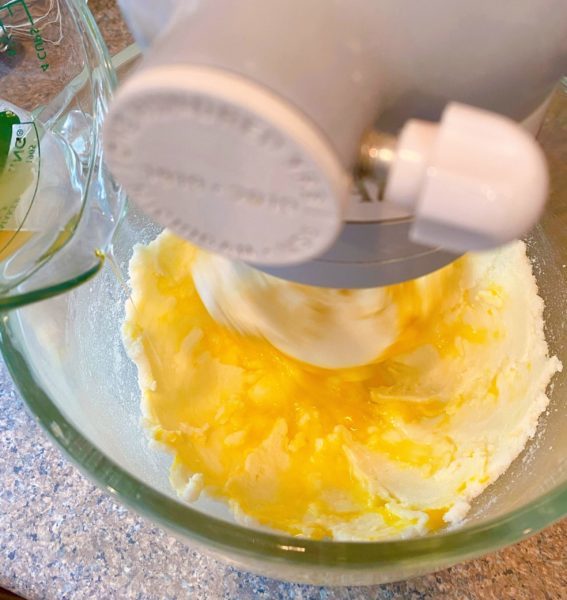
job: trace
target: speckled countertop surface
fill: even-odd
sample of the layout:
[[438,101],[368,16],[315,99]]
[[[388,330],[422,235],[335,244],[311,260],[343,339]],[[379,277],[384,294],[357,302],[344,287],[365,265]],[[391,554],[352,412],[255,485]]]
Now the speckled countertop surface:
[[[235,599],[410,599],[515,599],[520,600],[567,599],[567,520],[516,546],[438,573],[401,583],[365,588],[323,588],[288,584],[247,574],[226,566],[190,548],[116,503],[106,494],[94,487],[50,444],[26,411],[5,370],[0,363],[0,585],[31,599],[136,599],[143,600],[183,598],[198,600]],[[113,53],[129,43],[128,34],[116,11],[113,0],[91,0],[90,4]]]

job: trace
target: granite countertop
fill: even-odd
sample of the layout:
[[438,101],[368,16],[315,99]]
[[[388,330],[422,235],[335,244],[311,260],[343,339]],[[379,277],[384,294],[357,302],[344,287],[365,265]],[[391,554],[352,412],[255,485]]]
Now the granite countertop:
[[[567,598],[567,521],[562,522],[516,546],[435,574],[400,583],[363,588],[324,588],[289,584],[244,573],[222,564],[192,549],[113,501],[110,496],[93,486],[50,443],[27,412],[4,367],[0,363],[0,585],[30,599],[43,599],[132,598],[142,600],[185,598],[193,600],[237,599],[395,599],[500,599],[530,600]],[[131,41],[113,0],[91,0],[90,4],[113,54]]]

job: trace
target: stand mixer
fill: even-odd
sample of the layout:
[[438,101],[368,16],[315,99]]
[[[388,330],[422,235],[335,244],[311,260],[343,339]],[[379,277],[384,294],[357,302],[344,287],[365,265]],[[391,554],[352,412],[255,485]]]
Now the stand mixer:
[[[462,7],[443,0],[422,7],[396,2],[314,0],[310,2],[182,2],[154,3],[122,0],[121,7],[145,55],[142,66],[119,90],[105,124],[105,146],[109,167],[134,201],[155,220],[200,246],[291,281],[336,288],[365,288],[395,283],[423,275],[449,263],[465,251],[489,249],[525,234],[539,218],[547,193],[547,173],[542,153],[526,130],[536,131],[550,93],[565,65],[565,5],[558,0],[524,1],[512,7],[485,2]],[[556,15],[542,27],[538,14]]]
[[[239,332],[264,337],[280,350],[304,362],[330,368],[355,366],[377,359],[397,338],[396,318],[383,292],[365,293],[355,289],[376,288],[418,278],[454,261],[463,252],[491,249],[524,235],[538,220],[547,197],[548,179],[544,156],[529,132],[513,118],[535,128],[564,62],[564,25],[553,26],[541,39],[533,2],[524,2],[512,18],[505,9],[480,4],[463,10],[441,0],[426,9],[369,1],[264,2],[251,0],[236,5],[228,0],[220,3],[173,3],[152,13],[151,3],[122,2],[123,11],[147,54],[138,71],[119,90],[105,123],[104,138],[108,166],[132,199],[153,219],[197,245],[225,258],[211,256],[194,264],[193,278],[202,301],[215,320]],[[414,289],[416,316],[425,314],[426,295],[441,294],[438,280]],[[566,13],[553,0],[548,10]],[[313,285],[336,290],[327,292],[312,290]],[[336,288],[352,290],[348,296],[337,294]],[[525,39],[539,39],[533,48]]]
[[[3,193],[1,209],[0,289],[2,306],[13,307],[69,289],[97,272],[102,262],[95,250],[105,251],[123,208],[123,194],[108,175],[105,162],[133,200],[154,219],[202,247],[290,281],[334,288],[366,288],[396,283],[434,271],[466,251],[493,247],[524,234],[538,219],[546,196],[547,176],[541,150],[518,124],[535,134],[545,110],[547,100],[565,65],[565,5],[559,0],[523,0],[512,9],[483,2],[463,8],[442,0],[426,7],[368,0],[325,2],[214,2],[119,2],[145,57],[141,66],[119,91],[106,118],[107,105],[114,83],[105,51],[76,17],[76,4],[66,0],[11,0],[0,6],[0,174]],[[98,133],[105,118],[104,155]],[[542,26],[539,14],[552,15]]]

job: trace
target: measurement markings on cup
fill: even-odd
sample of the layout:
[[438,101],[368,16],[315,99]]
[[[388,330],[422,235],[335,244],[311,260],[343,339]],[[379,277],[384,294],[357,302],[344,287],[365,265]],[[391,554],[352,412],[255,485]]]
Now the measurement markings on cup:
[[0,53],[5,53],[9,56],[15,56],[17,53],[17,48],[12,30],[16,27],[20,30],[22,29],[22,23],[17,22],[18,17],[25,18],[27,30],[26,33],[32,38],[37,60],[42,71],[47,71],[49,67],[46,45],[40,30],[36,26],[33,16],[25,0],[12,0],[0,6]]

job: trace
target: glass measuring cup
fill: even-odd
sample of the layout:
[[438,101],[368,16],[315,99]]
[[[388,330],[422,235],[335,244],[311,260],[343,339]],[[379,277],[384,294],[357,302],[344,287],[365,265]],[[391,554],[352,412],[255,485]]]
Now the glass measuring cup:
[[123,204],[123,195],[108,176],[102,160],[100,129],[110,95],[115,83],[115,76],[102,38],[83,0],[0,0],[0,308],[10,308],[53,295],[79,284],[98,271]]

